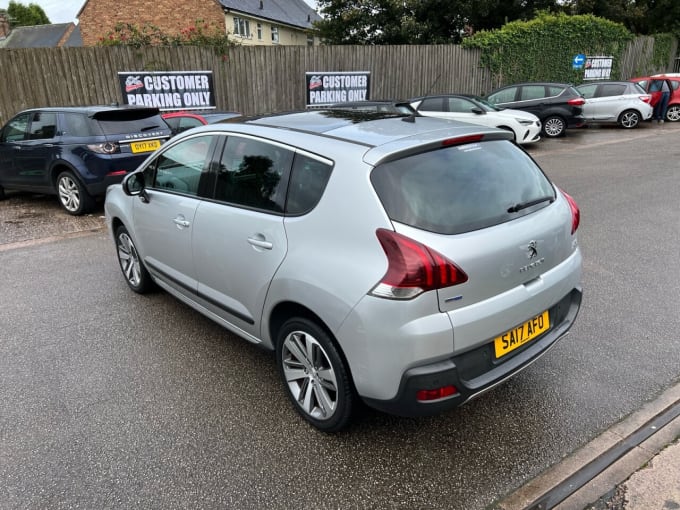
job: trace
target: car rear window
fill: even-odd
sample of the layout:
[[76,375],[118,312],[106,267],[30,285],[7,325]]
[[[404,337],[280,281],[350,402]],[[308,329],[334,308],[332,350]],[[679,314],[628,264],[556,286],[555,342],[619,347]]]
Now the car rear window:
[[411,156],[377,166],[371,173],[371,181],[390,218],[394,221],[424,230],[447,235],[458,234],[489,227],[529,214],[549,204],[556,197],[553,186],[538,166],[526,153],[510,142],[504,140],[482,142],[444,148]]
[[95,117],[105,135],[114,135],[145,132],[160,129],[169,130],[169,127],[165,121],[158,113],[152,114],[145,110],[138,111],[132,110],[113,110],[109,112],[98,112]]

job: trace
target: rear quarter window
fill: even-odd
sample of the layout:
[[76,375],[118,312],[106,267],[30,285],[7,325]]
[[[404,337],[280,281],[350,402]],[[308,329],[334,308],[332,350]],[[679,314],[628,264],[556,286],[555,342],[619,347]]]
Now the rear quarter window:
[[304,214],[310,211],[319,203],[331,174],[332,166],[326,163],[301,154],[296,154],[293,164],[288,191],[288,196],[286,206],[286,213],[292,215],[299,215]]
[[389,217],[394,221],[427,231],[448,235],[463,233],[493,226],[531,213],[548,205],[550,200],[512,213],[510,207],[548,197],[554,199],[556,193],[551,183],[534,161],[523,151],[509,141],[490,141],[445,148],[411,156],[377,166],[371,173],[371,181]]

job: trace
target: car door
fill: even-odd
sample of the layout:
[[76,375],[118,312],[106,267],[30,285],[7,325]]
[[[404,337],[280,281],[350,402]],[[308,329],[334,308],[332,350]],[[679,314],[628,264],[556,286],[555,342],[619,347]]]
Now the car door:
[[625,109],[625,104],[627,100],[624,96],[626,91],[626,84],[603,84],[599,85],[594,99],[596,107],[593,120],[609,121],[617,119],[620,112]]
[[35,111],[30,114],[30,121],[25,139],[17,142],[17,146],[14,152],[14,161],[13,172],[16,185],[33,190],[46,190],[50,188],[49,171],[51,164],[60,150],[57,140],[57,112],[48,112]]
[[197,135],[183,139],[164,150],[144,169],[145,189],[144,196],[134,202],[134,217],[136,241],[144,258],[145,264],[149,271],[164,284],[179,293],[195,299],[198,285],[192,243],[195,228],[194,223],[197,210],[211,186],[209,173],[211,158],[218,140],[218,135]]
[[16,184],[17,178],[14,166],[15,159],[22,148],[22,144],[28,135],[28,129],[30,118],[30,113],[26,112],[16,116],[7,123],[0,134],[0,184],[9,188]]
[[589,120],[592,120],[596,118],[599,103],[599,99],[597,96],[598,84],[593,83],[577,86],[577,89],[584,97],[586,101],[582,108],[582,112],[585,118]]
[[546,97],[548,96],[549,92],[544,85],[536,84],[522,85],[520,88],[518,101],[514,107],[526,111],[535,115],[541,119],[545,118],[546,104]]
[[294,150],[275,143],[251,137],[229,135],[215,168],[216,180],[214,200],[202,203],[197,212],[194,223],[194,255],[197,270],[199,295],[211,311],[254,341],[260,341],[260,321],[265,299],[272,277],[284,258],[287,248],[283,214],[287,184],[294,155]]

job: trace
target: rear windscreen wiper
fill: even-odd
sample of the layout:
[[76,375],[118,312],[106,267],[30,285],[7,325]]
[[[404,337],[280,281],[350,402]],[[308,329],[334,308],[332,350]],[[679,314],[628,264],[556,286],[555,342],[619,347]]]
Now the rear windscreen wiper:
[[555,196],[547,196],[539,198],[523,203],[519,203],[507,209],[507,213],[514,213],[519,211],[533,206],[548,201],[552,203],[555,199]]

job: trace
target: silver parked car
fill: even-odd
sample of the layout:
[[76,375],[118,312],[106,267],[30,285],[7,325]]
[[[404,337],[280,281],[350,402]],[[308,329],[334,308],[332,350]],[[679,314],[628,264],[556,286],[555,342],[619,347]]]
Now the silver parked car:
[[315,110],[198,127],[174,137],[121,183],[108,189],[104,210],[124,277],[131,289],[142,294],[156,285],[248,341],[274,351],[282,380],[295,409],[309,422],[323,431],[336,431],[347,425],[358,398],[378,409],[404,416],[428,415],[456,407],[507,379],[548,351],[572,327],[581,303],[581,254],[576,236],[580,215],[575,201],[553,184],[527,153],[510,141],[512,134],[503,130],[433,118],[388,113]]
[[597,123],[615,123],[624,128],[636,128],[641,121],[648,120],[652,117],[653,111],[651,104],[652,96],[646,92],[639,84],[625,81],[605,81],[601,82],[588,82],[576,87],[586,100],[582,113],[588,122]]

